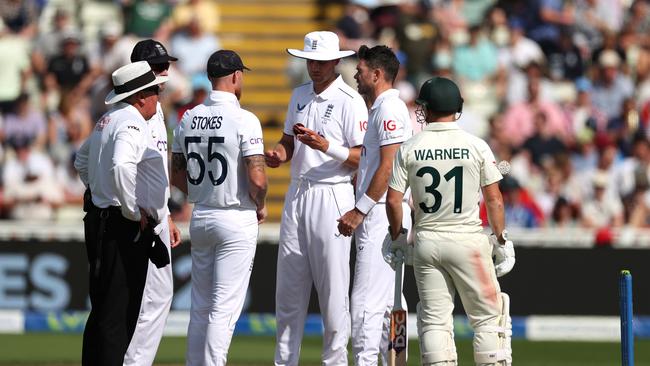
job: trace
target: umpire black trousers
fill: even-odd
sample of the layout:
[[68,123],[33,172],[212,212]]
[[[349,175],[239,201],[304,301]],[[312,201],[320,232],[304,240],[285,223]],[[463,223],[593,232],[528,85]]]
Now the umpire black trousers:
[[125,354],[135,329],[141,305],[143,291],[145,286],[148,264],[148,257],[146,253],[145,238],[141,238],[139,223],[124,218],[116,206],[105,209],[92,208],[84,218],[85,239],[89,268],[89,292],[91,304],[91,311],[84,330],[82,356],[82,366],[115,366],[122,365]]

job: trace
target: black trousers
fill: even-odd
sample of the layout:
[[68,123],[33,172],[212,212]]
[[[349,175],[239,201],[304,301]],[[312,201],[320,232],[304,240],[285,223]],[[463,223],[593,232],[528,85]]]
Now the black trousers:
[[82,365],[118,366],[123,364],[123,359],[135,329],[141,305],[142,296],[146,280],[148,260],[144,238],[139,238],[139,223],[124,218],[116,206],[105,209],[91,208],[84,218],[85,240],[89,266],[89,292],[91,303],[91,311],[84,330],[82,356]]

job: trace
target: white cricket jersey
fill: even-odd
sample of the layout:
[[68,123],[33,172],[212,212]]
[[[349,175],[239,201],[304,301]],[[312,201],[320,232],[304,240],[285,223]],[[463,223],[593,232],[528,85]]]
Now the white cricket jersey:
[[97,207],[120,206],[122,213],[126,218],[136,221],[140,220],[139,206],[159,222],[167,211],[167,192],[169,183],[167,174],[161,153],[152,147],[152,133],[142,115],[132,106],[126,103],[117,103],[113,109],[102,116],[95,126],[93,131],[77,153],[75,165],[83,182],[90,187],[93,202]]
[[479,212],[480,188],[496,182],[502,179],[493,154],[486,142],[460,129],[456,122],[441,122],[427,124],[421,132],[403,143],[395,157],[389,187],[402,192],[410,187],[415,209],[415,230],[458,232],[478,232],[482,230]]
[[[412,132],[410,116],[406,105],[399,97],[399,91],[395,89],[389,89],[378,96],[370,110],[367,127],[361,152],[357,182],[357,197],[361,197],[367,191],[369,186],[380,163],[380,150],[382,146],[398,143],[402,143],[412,136]],[[377,202],[385,202],[386,193]]]
[[263,155],[263,137],[260,121],[254,114],[241,108],[235,94],[219,91],[212,91],[207,101],[185,112],[181,122],[174,132],[172,153],[183,153],[187,160],[188,184],[188,201],[216,208],[233,208],[256,209],[256,205],[250,197],[247,171],[243,158],[254,155]]
[[[358,93],[344,82],[340,75],[328,88],[318,95],[314,92],[313,82],[309,82],[294,89],[288,107],[284,130],[285,134],[293,136],[293,125],[300,122],[307,128],[313,130],[328,140],[330,144],[344,146],[349,148],[362,145],[368,113],[364,100]],[[321,182],[330,183],[348,182],[355,169],[349,167],[320,151],[313,149],[294,138],[294,149],[291,165],[291,175],[293,179],[304,179]]]

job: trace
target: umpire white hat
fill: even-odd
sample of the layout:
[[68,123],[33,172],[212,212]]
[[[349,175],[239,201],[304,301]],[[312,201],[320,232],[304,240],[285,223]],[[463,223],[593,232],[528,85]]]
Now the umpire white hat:
[[327,61],[334,60],[353,55],[356,52],[349,50],[341,51],[339,47],[339,38],[335,33],[328,31],[316,31],[307,34],[304,39],[304,46],[303,50],[293,49],[287,49],[287,52],[293,56],[310,60],[323,61]]
[[114,88],[107,96],[105,100],[105,104],[113,104],[120,101],[137,92],[155,85],[168,81],[168,76],[156,76],[147,61],[138,61],[121,67],[112,73],[112,80]]

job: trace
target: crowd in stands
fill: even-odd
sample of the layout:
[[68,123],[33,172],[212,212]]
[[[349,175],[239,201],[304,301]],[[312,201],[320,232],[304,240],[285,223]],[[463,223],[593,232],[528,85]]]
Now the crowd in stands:
[[[459,125],[488,141],[499,161],[510,161],[511,172],[502,182],[508,227],[650,227],[650,0],[350,0],[334,4],[343,8],[342,16],[332,24],[344,48],[356,50],[361,44],[387,44],[397,52],[402,66],[396,85],[412,110],[421,83],[433,75],[449,76],[460,84],[465,101]],[[58,219],[81,214],[79,207],[83,190],[70,161],[105,109],[103,98],[111,87],[110,72],[129,61],[130,50],[139,39],[151,36],[168,46],[169,53],[179,58],[162,99],[170,130],[185,110],[201,102],[210,88],[203,73],[208,55],[221,47],[217,30],[220,21],[218,1],[202,0],[172,1],[156,0],[82,1],[8,0],[0,3],[0,143],[2,186],[0,190],[0,215],[4,218],[33,218]],[[294,85],[305,80],[304,64],[288,58],[287,72]],[[347,82],[354,86],[355,59],[342,61],[339,69]],[[322,0],[321,7],[332,6],[333,2]]]

